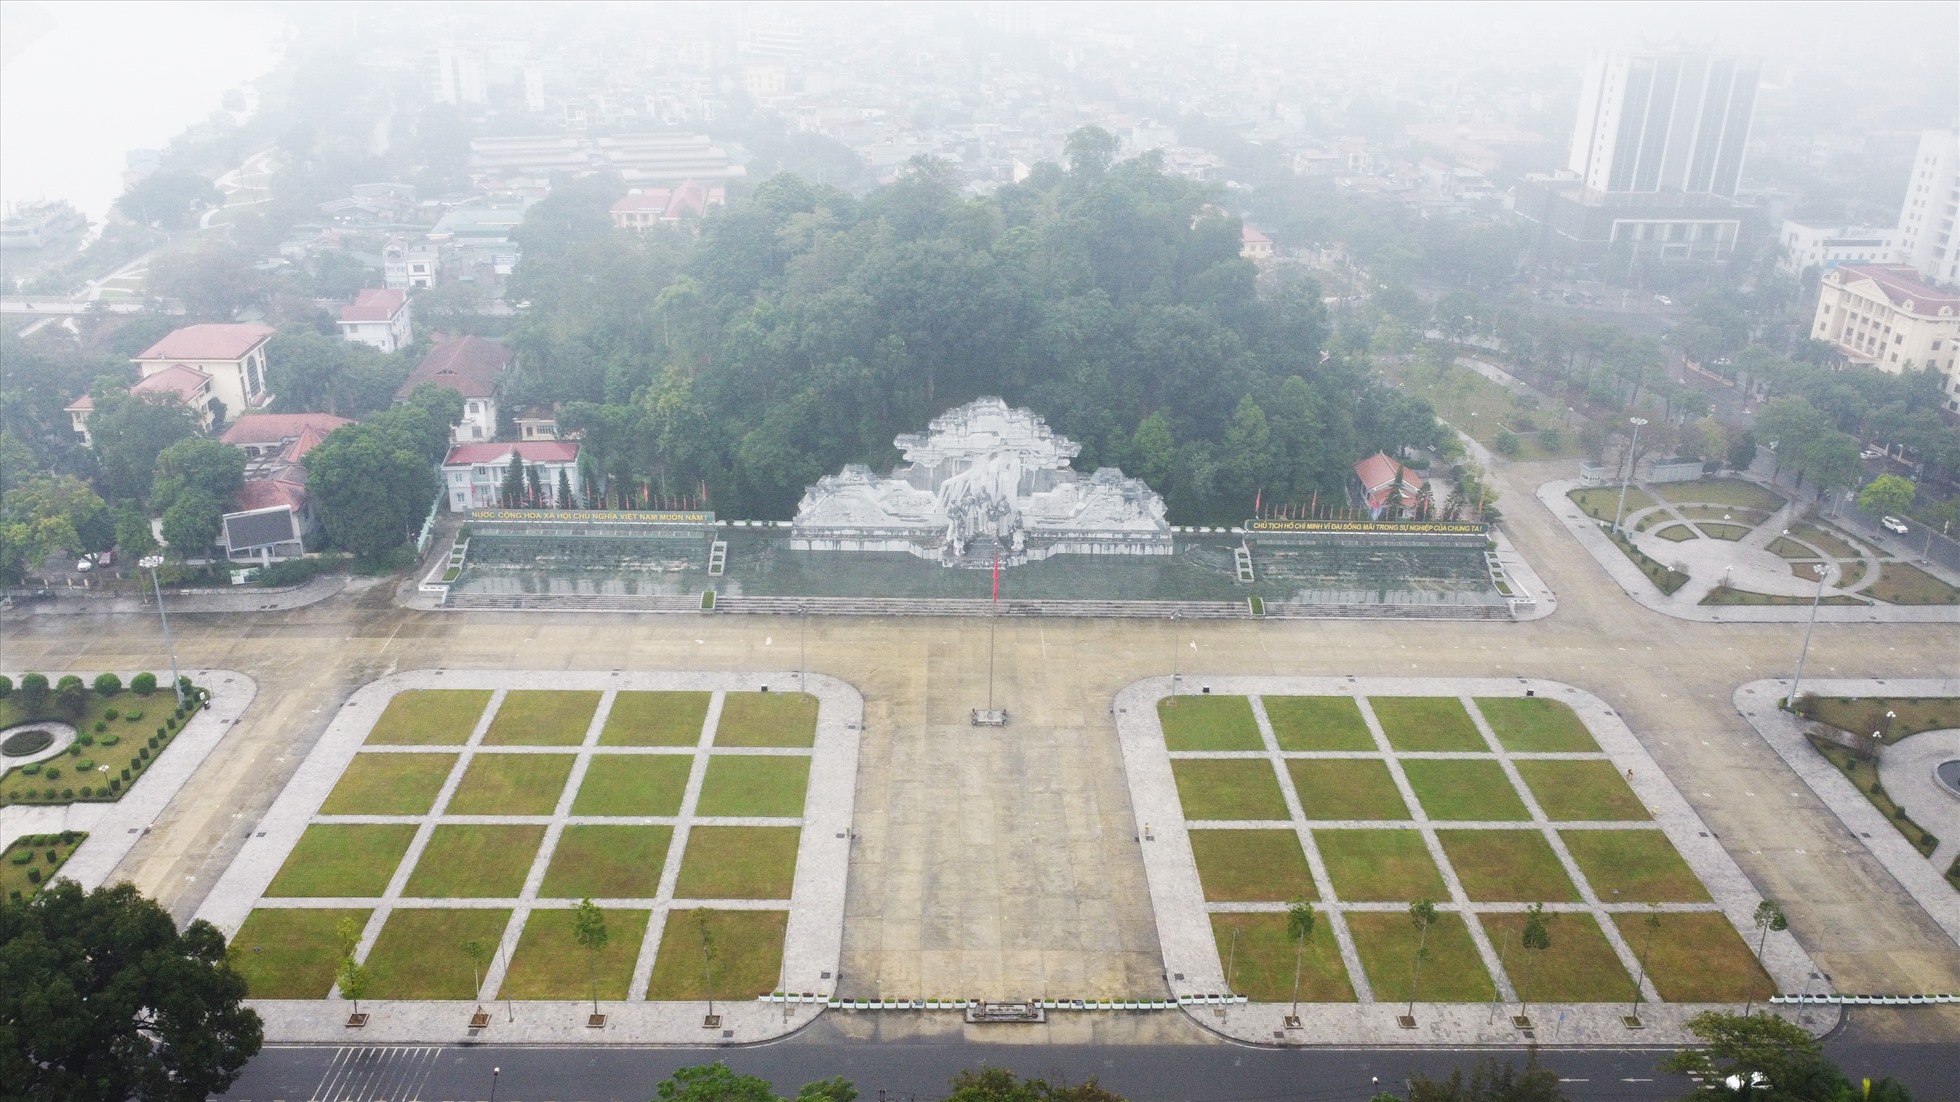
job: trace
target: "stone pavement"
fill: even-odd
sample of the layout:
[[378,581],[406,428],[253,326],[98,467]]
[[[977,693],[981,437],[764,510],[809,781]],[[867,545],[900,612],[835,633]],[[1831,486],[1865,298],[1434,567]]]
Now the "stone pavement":
[[[227,589],[169,590],[164,591],[165,611],[171,615],[183,613],[240,613],[286,611],[316,604],[345,591],[364,592],[385,579],[357,578],[344,574],[324,574],[295,587],[272,588],[244,585]],[[22,601],[5,611],[7,616],[101,616],[137,614],[156,617],[154,592],[145,587],[141,595],[111,596],[56,587],[51,599]]]
[[[52,805],[23,804],[0,807],[0,849],[25,834],[55,833],[64,830],[86,831],[90,835],[61,868],[60,875],[90,889],[109,883],[111,874],[222,740],[228,736],[258,694],[253,679],[231,670],[185,669],[181,673],[212,692],[210,707],[194,713],[149,767],[127,788],[121,800],[110,802],[89,801]],[[51,683],[70,672],[90,682],[100,669],[48,672]],[[151,699],[161,706],[175,698],[171,691],[162,687]],[[118,670],[125,682],[141,670]]]
[[[1960,895],[1942,877],[1942,868],[1925,859],[1842,773],[1812,747],[1804,736],[1805,720],[1776,706],[1791,689],[1787,678],[1752,682],[1737,688],[1734,699],[1737,710],[1837,816],[1845,828],[1860,841],[1945,933],[1960,944]],[[1960,694],[1960,683],[1950,680],[1805,679],[1802,687],[1805,692],[1831,696],[1932,696]],[[1856,994],[1947,993],[1943,991],[1860,991]],[[1905,805],[1916,818],[1919,812],[1912,804]]]
[[[812,760],[802,818],[698,817],[695,813],[725,692],[769,686],[795,692],[799,673],[488,673],[440,670],[394,675],[355,692],[209,895],[198,914],[232,936],[254,907],[372,907],[356,953],[367,954],[393,909],[402,905],[407,880],[438,821],[545,824],[546,833],[518,898],[416,899],[415,906],[511,908],[512,915],[478,993],[486,1001],[494,997],[533,909],[572,906],[571,900],[538,898],[542,881],[564,827],[591,818],[572,814],[571,807],[618,690],[708,691],[714,694],[696,747],[607,747],[605,755],[671,754],[693,759],[679,815],[634,818],[631,822],[672,825],[672,838],[655,897],[594,900],[606,908],[648,910],[650,916],[624,1003],[602,1000],[602,1010],[622,1016],[605,1030],[589,1030],[584,1023],[591,1004],[532,1002],[497,1035],[506,1041],[617,1040],[614,1029],[627,1029],[636,1043],[700,1043],[704,1003],[649,1004],[645,996],[667,916],[676,907],[789,910],[782,971],[785,990],[830,995],[837,986],[862,701],[854,689],[830,677],[810,676],[808,691],[820,701],[814,749],[719,749],[721,755],[809,755]],[[449,815],[444,809],[481,744],[507,690],[531,688],[599,690],[603,695],[579,747],[496,747],[497,754],[577,754],[571,774],[551,815]],[[380,898],[267,898],[263,894],[310,822],[414,822],[419,829]],[[692,826],[802,826],[794,880],[789,900],[682,900],[675,891],[688,834]],[[356,753],[424,753],[438,749],[459,755],[429,813],[421,816],[321,816],[319,809]],[[429,688],[494,690],[466,743],[456,747],[396,746],[362,748],[369,731],[396,692]],[[359,1035],[364,1041],[433,1042],[467,1039],[469,1015],[439,1002],[362,1000],[373,1017]],[[328,1000],[254,1001],[269,1008],[267,1037],[276,1041],[306,1042],[344,1036],[347,1005],[334,996]],[[728,1040],[751,1043],[795,1030],[813,1013],[809,1008],[754,1013],[752,1000],[722,1022]]]
[[1960,855],[1960,796],[1939,783],[1934,771],[1941,763],[1960,760],[1960,728],[1920,732],[1883,749],[1878,772],[1885,789],[1910,817],[1942,841],[1929,860],[1937,872],[1949,868]]
[[[1662,829],[1708,889],[1714,903],[1662,905],[1662,911],[1721,911],[1752,946],[1756,940],[1752,914],[1761,896],[1613,710],[1595,697],[1562,684],[1532,679],[1224,677],[1184,683],[1183,691],[1252,695],[1265,752],[1168,752],[1157,719],[1157,702],[1172,691],[1168,677],[1139,681],[1117,694],[1117,719],[1171,992],[1178,997],[1218,994],[1228,989],[1209,914],[1253,910],[1284,911],[1284,904],[1207,904],[1193,856],[1171,766],[1173,758],[1254,758],[1274,760],[1291,818],[1287,823],[1205,822],[1205,828],[1291,827],[1299,838],[1315,883],[1317,907],[1339,947],[1359,1002],[1350,1005],[1314,1004],[1311,1029],[1283,1030],[1288,1004],[1263,1004],[1217,1012],[1210,1007],[1186,1007],[1207,1027],[1248,1043],[1396,1044],[1398,1009],[1376,1003],[1345,920],[1347,912],[1404,910],[1406,905],[1341,902],[1317,848],[1314,832],[1345,826],[1419,830],[1449,893],[1436,909],[1460,913],[1522,911],[1525,905],[1471,902],[1401,768],[1404,759],[1457,756],[1393,750],[1366,700],[1411,695],[1458,697],[1530,813],[1529,823],[1448,821],[1447,829],[1536,829],[1544,835],[1582,899],[1578,904],[1548,904],[1547,911],[1591,912],[1629,977],[1642,974],[1636,952],[1622,937],[1610,913],[1646,913],[1646,905],[1601,899],[1560,838],[1560,829]],[[1353,696],[1411,816],[1411,822],[1307,820],[1294,793],[1269,722],[1257,698],[1261,695]],[[1571,705],[1654,818],[1650,821],[1563,823],[1555,831],[1513,763],[1529,759],[1596,760],[1603,754],[1534,754],[1506,751],[1470,700],[1471,696],[1522,696],[1526,691]],[[1424,1039],[1434,1043],[1498,1044],[1519,1039],[1507,1013],[1480,1006],[1435,1013],[1419,1003],[1418,1024],[1431,1016],[1440,1034]],[[1628,1043],[1629,1032],[1620,1020],[1626,1005],[1580,1004],[1545,1010],[1587,1043]],[[1783,932],[1770,937],[1762,961],[1783,992],[1802,992],[1815,968],[1794,937]],[[1517,1000],[1497,951],[1476,921],[1465,921],[1472,942],[1505,1003]],[[1679,1043],[1689,1038],[1680,1025],[1692,1011],[1654,1020],[1638,1035],[1644,1043]],[[1656,1003],[1661,998],[1650,980],[1642,982],[1642,999]]]
[[[1633,601],[1652,611],[1678,619],[1710,623],[1804,623],[1812,617],[1810,604],[1705,606],[1699,603],[1727,567],[1734,567],[1733,583],[1736,588],[1773,594],[1808,596],[1816,588],[1791,575],[1788,562],[1761,547],[1728,541],[1697,540],[1676,544],[1646,533],[1631,533],[1636,547],[1663,564],[1687,561],[1691,578],[1703,578],[1702,586],[1692,581],[1670,596],[1660,593],[1635,564],[1613,544],[1607,532],[1609,525],[1587,515],[1567,494],[1585,486],[1577,480],[1554,480],[1539,485],[1535,496]],[[1960,624],[1960,605],[1919,606],[1878,603],[1869,606],[1821,605],[1816,610],[1817,623],[1919,623]],[[1765,544],[1775,537],[1767,521],[1754,534]],[[1825,596],[1840,593],[1826,581]],[[1787,506],[1776,515],[1786,517],[1791,507]],[[1623,517],[1622,531],[1630,531]],[[1943,574],[1938,567],[1924,568]]]

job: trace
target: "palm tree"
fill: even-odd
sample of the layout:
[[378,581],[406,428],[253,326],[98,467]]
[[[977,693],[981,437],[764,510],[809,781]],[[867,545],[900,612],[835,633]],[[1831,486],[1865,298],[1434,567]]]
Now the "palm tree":
[[1409,905],[1409,916],[1419,935],[1418,947],[1413,959],[1411,995],[1406,1016],[1413,1018],[1413,1010],[1419,988],[1420,968],[1429,955],[1426,946],[1427,931],[1437,921],[1438,915],[1434,902],[1428,899],[1421,899]]
[[1315,924],[1315,915],[1310,904],[1304,898],[1297,898],[1289,904],[1287,920],[1288,935],[1296,942],[1296,965],[1293,986],[1292,1009],[1291,1019],[1298,1020],[1298,996],[1303,960],[1304,943],[1312,934]]
[[1542,902],[1528,907],[1521,942],[1523,948],[1532,952],[1527,958],[1525,983],[1521,995],[1520,1018],[1528,1022],[1528,1006],[1531,983],[1535,971],[1536,953],[1551,948],[1549,924]]

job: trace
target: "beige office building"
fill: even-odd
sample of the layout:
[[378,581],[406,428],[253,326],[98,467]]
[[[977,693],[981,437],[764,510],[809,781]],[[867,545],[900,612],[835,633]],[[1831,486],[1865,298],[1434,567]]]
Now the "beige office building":
[[1841,265],[1822,277],[1819,300],[1809,336],[1832,343],[1849,362],[1896,374],[1906,370],[1933,369],[1944,375],[1942,390],[1946,413],[1960,412],[1960,334],[1960,295],[1925,284],[1913,268],[1902,265]]

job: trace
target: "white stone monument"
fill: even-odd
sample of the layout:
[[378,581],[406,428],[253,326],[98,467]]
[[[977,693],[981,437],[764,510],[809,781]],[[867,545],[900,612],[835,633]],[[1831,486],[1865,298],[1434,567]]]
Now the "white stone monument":
[[882,479],[865,466],[852,464],[806,490],[791,528],[792,550],[902,551],[950,566],[989,568],[1041,560],[1057,554],[1171,555],[1172,539],[1161,495],[1115,468],[1101,468],[1085,479],[1068,465],[1081,446],[1052,432],[1041,418],[1024,409],[1010,408],[1001,398],[985,397],[933,419],[926,434],[903,434],[895,440],[907,463]]

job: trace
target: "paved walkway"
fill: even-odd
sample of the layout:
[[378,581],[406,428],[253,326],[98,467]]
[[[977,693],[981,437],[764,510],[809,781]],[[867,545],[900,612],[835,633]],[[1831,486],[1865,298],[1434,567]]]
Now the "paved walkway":
[[[1762,897],[1616,714],[1596,697],[1565,685],[1533,679],[1213,677],[1194,688],[1252,696],[1264,752],[1167,752],[1155,709],[1171,688],[1168,678],[1140,680],[1117,694],[1117,718],[1167,974],[1175,997],[1214,995],[1228,990],[1210,915],[1238,911],[1284,911],[1284,905],[1209,904],[1204,895],[1170,763],[1183,758],[1263,758],[1273,760],[1290,819],[1279,822],[1203,822],[1205,829],[1291,828],[1299,837],[1316,888],[1317,906],[1338,946],[1358,1000],[1356,1004],[1314,1004],[1307,1029],[1284,1030],[1289,1003],[1253,1004],[1217,1016],[1211,1007],[1188,1007],[1202,1024],[1239,1040],[1261,1043],[1366,1044],[1382,1043],[1495,1044],[1520,1040],[1507,1014],[1484,1004],[1419,1008],[1415,1035],[1395,1023],[1401,1004],[1376,1002],[1345,917],[1353,912],[1406,910],[1406,904],[1341,902],[1315,840],[1314,831],[1345,826],[1417,830],[1448,889],[1437,910],[1458,913],[1522,911],[1523,905],[1471,901],[1437,837],[1437,829],[1535,829],[1546,839],[1581,898],[1579,903],[1548,905],[1550,911],[1590,912],[1629,977],[1644,971],[1610,915],[1647,912],[1645,903],[1617,903],[1597,895],[1559,834],[1570,829],[1661,829],[1708,889],[1714,902],[1662,905],[1662,911],[1718,911],[1753,942],[1753,910]],[[1526,806],[1530,821],[1431,823],[1401,767],[1408,759],[1469,756],[1394,751],[1367,699],[1410,695],[1459,697],[1485,743]],[[1384,761],[1411,817],[1409,821],[1336,822],[1307,819],[1284,761],[1301,757],[1376,757]],[[1611,760],[1652,815],[1652,821],[1552,823],[1516,770],[1517,760]],[[1505,751],[1471,699],[1475,696],[1521,696],[1526,690],[1573,706],[1595,737],[1600,753],[1525,754]],[[1353,754],[1280,752],[1260,694],[1354,696],[1377,749]],[[1556,1021],[1561,1032],[1537,1037],[1560,1043],[1630,1043],[1622,1004],[1533,1005],[1533,1018],[1542,1026]],[[1802,991],[1814,967],[1793,936],[1781,932],[1770,939],[1763,961],[1781,991]],[[1477,921],[1465,921],[1476,952],[1504,1002],[1518,999],[1497,951]],[[1639,1043],[1677,1043],[1689,1039],[1683,1023],[1700,1005],[1650,1017]],[[1652,981],[1643,977],[1642,998],[1650,1004],[1661,1001]]]
[[1942,841],[1929,860],[1936,872],[1948,869],[1960,855],[1960,796],[1940,784],[1933,771],[1942,763],[1960,759],[1960,728],[1917,733],[1884,749],[1878,771],[1884,788],[1911,818]]
[[[783,967],[785,990],[833,994],[839,967],[862,700],[853,688],[829,677],[811,676],[808,691],[820,701],[814,748],[718,748],[713,755],[808,756],[812,760],[802,818],[712,817],[695,814],[725,693],[770,685],[793,690],[799,674],[495,673],[424,671],[387,678],[356,691],[197,912],[232,936],[255,907],[372,907],[356,953],[365,957],[397,906],[509,908],[512,914],[478,993],[484,1003],[494,999],[532,911],[573,906],[571,899],[539,898],[543,880],[565,826],[593,822],[671,826],[671,840],[654,896],[594,900],[608,909],[647,910],[649,918],[624,1002],[601,1000],[609,1019],[605,1030],[585,1027],[591,1003],[524,1001],[495,1039],[521,1042],[701,1043],[704,1003],[649,1003],[646,996],[667,916],[679,908],[788,910]],[[615,699],[614,690],[707,691],[713,694],[698,743],[691,747],[605,747],[604,755],[686,755],[692,762],[678,815],[631,818],[576,816],[570,811]],[[321,822],[414,823],[417,833],[381,896],[361,899],[265,897],[264,893],[309,824]],[[543,825],[546,830],[518,897],[406,900],[408,879],[441,822]],[[787,900],[681,899],[676,889],[689,831],[696,826],[801,826],[792,892]],[[319,810],[356,754],[430,753],[455,752],[457,759],[426,816],[322,815]],[[453,815],[446,808],[472,761],[479,753],[576,755],[554,811],[547,815]],[[459,746],[363,746],[369,731],[396,692],[430,688],[494,690],[467,741]],[[486,749],[482,743],[508,689],[593,689],[603,693],[579,746],[500,746]],[[360,1039],[396,1043],[467,1040],[471,1002],[362,1000],[372,1016]],[[346,1004],[335,994],[324,1000],[253,1001],[267,1013],[267,1038],[285,1043],[345,1039]],[[717,1039],[746,1043],[778,1037],[805,1025],[814,1011],[741,1000],[729,1003]]]
[[[360,593],[384,579],[356,578],[342,573],[317,576],[298,587],[268,588],[248,585],[231,588],[164,592],[165,609],[168,614],[286,611],[314,605],[346,590]],[[51,599],[22,601],[6,612],[6,616],[84,615],[97,616],[134,614],[156,616],[154,596],[147,590],[140,596],[110,596],[55,587]]]
[[[1614,545],[1607,532],[1609,525],[1589,516],[1567,494],[1586,486],[1578,480],[1556,480],[1542,484],[1535,495],[1627,595],[1645,608],[1677,619],[1713,623],[1802,623],[1813,615],[1810,604],[1708,606],[1699,603],[1722,576],[1725,567],[1734,567],[1733,584],[1737,589],[1805,597],[1815,589],[1791,574],[1788,562],[1765,549],[1781,530],[1766,521],[1752,534],[1764,547],[1745,541],[1692,540],[1677,544],[1647,533],[1631,533],[1636,547],[1663,564],[1687,561],[1692,581],[1671,595],[1663,595],[1630,559]],[[1815,611],[1819,623],[1960,623],[1960,606],[1912,606],[1880,603],[1868,606],[1822,605]],[[1793,507],[1787,505],[1770,519],[1787,517]],[[1825,597],[1840,593],[1827,582]],[[1623,517],[1622,531],[1632,531]]]
[[[1869,800],[1834,766],[1810,745],[1803,733],[1805,720],[1776,706],[1791,688],[1788,679],[1753,681],[1738,688],[1733,698],[1736,708],[1786,763],[1817,795],[1951,939],[1960,944],[1960,895],[1944,879],[1939,869],[1919,854]],[[1917,696],[1952,695],[1956,690],[1955,682],[1933,680],[1805,679],[1803,691],[1830,696]],[[1916,992],[1851,992],[1877,994],[1908,994]]]

